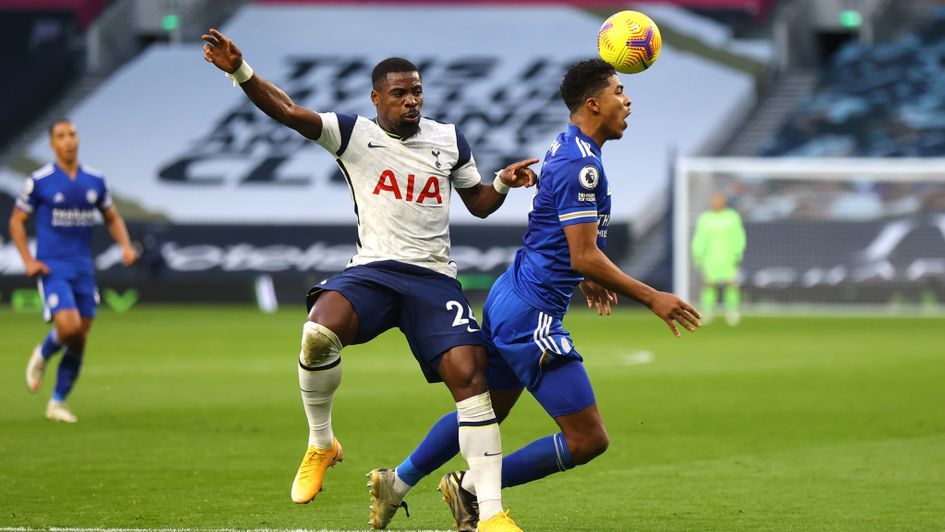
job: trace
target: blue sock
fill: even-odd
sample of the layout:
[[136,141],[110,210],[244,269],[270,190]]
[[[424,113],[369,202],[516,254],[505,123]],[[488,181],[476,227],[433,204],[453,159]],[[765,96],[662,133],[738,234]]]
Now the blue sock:
[[62,348],[62,344],[58,343],[58,338],[54,327],[47,335],[41,347],[41,354],[44,360],[48,360]]
[[[574,466],[564,435],[559,433],[535,441],[511,454],[504,457],[502,465],[502,488],[523,484],[536,480],[557,472],[568,470]],[[413,487],[423,478],[447,462],[459,453],[458,436],[458,424],[455,411],[444,416],[437,421],[414,452],[395,469],[400,480]]]
[[64,401],[67,396],[73,387],[79,373],[82,362],[84,349],[84,345],[80,346],[71,346],[67,347],[58,368],[56,384],[52,399],[56,401]]
[[411,486],[416,485],[419,480],[428,475],[459,453],[458,426],[457,412],[452,412],[445,415],[436,422],[412,454],[401,464],[396,469],[397,475],[402,481]]
[[551,474],[573,468],[573,462],[563,433],[558,433],[534,441],[504,458],[502,465],[502,487],[507,488],[540,479]]

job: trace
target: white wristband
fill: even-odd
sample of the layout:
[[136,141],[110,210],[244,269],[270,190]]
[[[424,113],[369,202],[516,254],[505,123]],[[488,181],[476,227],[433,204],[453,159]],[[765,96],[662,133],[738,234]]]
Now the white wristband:
[[251,66],[244,60],[238,69],[231,74],[226,74],[227,77],[233,80],[233,85],[234,87],[247,81],[253,76],[254,72]]
[[506,195],[511,188],[503,182],[499,176],[502,172],[498,170],[495,174],[495,177],[492,183],[493,187],[499,194]]

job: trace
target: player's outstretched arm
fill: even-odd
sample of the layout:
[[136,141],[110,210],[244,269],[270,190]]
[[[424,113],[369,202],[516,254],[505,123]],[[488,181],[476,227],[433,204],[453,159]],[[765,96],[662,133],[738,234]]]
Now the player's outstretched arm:
[[117,208],[113,206],[102,212],[107,227],[112,237],[119,245],[122,251],[123,264],[128,267],[136,261],[137,255],[131,243],[128,231],[123,219],[118,212]]
[[241,51],[232,41],[215,29],[211,28],[208,33],[201,36],[204,41],[204,59],[232,77],[240,86],[255,105],[269,116],[280,123],[295,130],[310,140],[316,140],[321,136],[322,126],[321,118],[317,113],[295,104],[287,94],[272,83],[258,76],[243,59]]
[[687,303],[671,293],[658,291],[621,271],[597,246],[597,223],[581,223],[563,227],[568,241],[572,268],[604,287],[620,294],[634,299],[645,305],[665,322],[676,336],[680,336],[676,323],[680,325],[691,332],[702,325],[698,321],[701,315]]
[[497,210],[503,203],[510,188],[527,187],[533,186],[538,176],[528,166],[537,163],[540,159],[533,158],[513,163],[496,173],[493,183],[489,185],[479,184],[475,186],[456,190],[471,214],[480,218],[485,218]]
[[18,208],[14,208],[9,221],[9,231],[10,237],[22,259],[26,273],[29,277],[33,277],[50,273],[50,268],[44,263],[34,258],[29,249],[27,237],[26,224],[30,216],[28,213]]

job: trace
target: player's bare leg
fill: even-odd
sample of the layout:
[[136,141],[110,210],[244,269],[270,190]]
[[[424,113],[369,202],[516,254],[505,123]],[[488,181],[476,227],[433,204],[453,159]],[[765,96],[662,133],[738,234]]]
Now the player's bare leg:
[[[77,309],[66,309],[58,312],[53,316],[57,339],[66,349],[57,371],[57,381],[52,397],[47,405],[45,416],[48,420],[75,423],[78,419],[65,404],[65,399],[72,389],[78,377],[82,362],[85,344],[85,340],[93,322],[92,318],[82,318]],[[35,384],[38,391],[46,364],[46,358],[42,356],[41,347],[39,351],[35,350],[27,369],[27,385]]]
[[586,464],[606,451],[609,445],[609,438],[597,405],[595,404],[577,413],[555,417],[555,420],[565,437],[574,466]]
[[439,371],[457,403],[458,433],[460,452],[470,467],[468,475],[477,487],[477,499],[481,516],[480,531],[499,530],[520,530],[502,509],[501,494],[501,472],[502,462],[501,441],[498,423],[486,385],[485,378],[487,359],[485,348],[467,345],[454,347],[445,353],[441,361]]
[[302,400],[310,430],[307,448],[294,480],[291,491],[292,500],[300,505],[310,502],[322,488],[324,473],[343,459],[342,447],[333,433],[331,425],[331,415],[333,396],[341,381],[342,371],[340,352],[342,346],[355,342],[358,328],[358,318],[351,303],[338,292],[328,291],[319,296],[309,315],[309,320],[304,324],[299,359],[299,381]]
[[32,393],[37,393],[41,387],[47,363],[67,342],[65,340],[74,341],[81,336],[82,328],[82,321],[77,309],[66,309],[53,314],[54,326],[42,343],[36,345],[33,350],[26,371],[26,382],[28,390]]

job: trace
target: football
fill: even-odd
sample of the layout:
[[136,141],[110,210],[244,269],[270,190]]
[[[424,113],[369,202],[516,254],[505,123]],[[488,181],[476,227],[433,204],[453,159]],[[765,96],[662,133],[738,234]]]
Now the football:
[[618,72],[630,74],[642,72],[650,67],[659,57],[661,46],[661,38],[659,29],[653,21],[646,15],[636,11],[626,10],[617,13],[607,18],[599,30],[598,41],[598,49],[600,57],[609,64],[613,65]]

